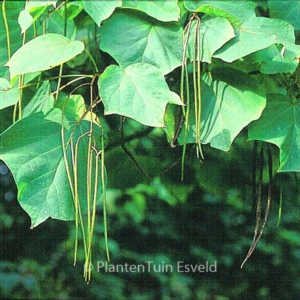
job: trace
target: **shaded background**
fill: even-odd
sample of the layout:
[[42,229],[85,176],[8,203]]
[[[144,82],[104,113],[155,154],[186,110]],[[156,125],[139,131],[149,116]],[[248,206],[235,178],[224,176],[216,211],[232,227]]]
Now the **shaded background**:
[[[128,136],[138,134],[140,138],[131,140],[127,145],[152,179],[148,180],[119,146],[118,118],[112,117],[108,121],[112,138],[108,147],[106,163],[109,181],[107,197],[109,218],[108,223],[110,252],[113,264],[143,264],[151,260],[156,267],[169,264],[174,266],[173,272],[118,272],[92,271],[92,281],[87,285],[83,277],[83,250],[80,246],[78,263],[73,267],[74,243],[74,223],[50,220],[30,231],[30,219],[15,200],[17,192],[11,175],[4,164],[0,162],[0,232],[1,236],[0,265],[0,294],[3,299],[157,299],[300,299],[299,277],[300,273],[299,195],[297,177],[292,174],[277,174],[273,179],[273,193],[270,217],[263,236],[254,253],[244,267],[240,268],[252,241],[256,218],[252,208],[253,202],[251,178],[253,142],[246,142],[246,133],[242,133],[227,154],[204,145],[204,162],[197,160],[194,147],[188,149],[184,182],[180,178],[180,167],[181,147],[171,149],[165,140],[163,131],[159,129],[146,132],[145,127],[127,119],[124,130]],[[105,261],[102,212],[99,205],[98,219],[95,231],[93,261]],[[182,261],[186,264],[217,264],[217,272],[205,273],[194,272],[182,273],[176,271],[177,261]],[[282,216],[278,226],[279,201],[282,192]],[[272,148],[275,170],[278,163],[278,151]],[[268,179],[265,172],[263,189],[267,190]],[[263,210],[267,201],[263,198]]]

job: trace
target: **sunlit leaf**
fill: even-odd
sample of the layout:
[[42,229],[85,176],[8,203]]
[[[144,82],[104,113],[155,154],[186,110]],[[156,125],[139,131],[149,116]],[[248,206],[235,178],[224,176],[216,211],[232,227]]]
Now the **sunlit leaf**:
[[[259,118],[265,106],[266,101],[264,97],[256,93],[255,89],[253,89],[251,79],[247,82],[247,76],[239,71],[237,77],[242,80],[234,86],[230,81],[229,83],[218,80],[212,80],[206,73],[203,77],[202,87],[201,91],[202,95],[201,134],[201,141],[204,145],[208,143],[213,147],[225,151],[229,150],[233,141],[240,131],[252,121]],[[188,143],[195,143],[195,131],[196,133],[194,113],[192,107],[188,131]],[[184,143],[184,131],[181,131],[179,142],[182,144]]]
[[280,150],[280,166],[278,170],[280,172],[300,172],[300,106],[299,102],[295,100],[293,104],[292,99],[280,94],[269,94],[267,105],[260,119],[251,124],[249,131],[249,139],[254,140],[259,140],[271,143],[277,145]]
[[239,29],[235,31],[236,37],[232,39],[214,54],[214,57],[219,58],[227,62],[231,62],[245,56],[262,49],[264,49],[274,44],[281,44],[287,47],[295,42],[294,30],[292,26],[283,20],[265,18],[261,17],[259,18],[251,18],[244,22]]
[[116,7],[118,7],[122,5],[122,1],[120,0],[115,0],[117,1],[111,0],[110,1],[104,0],[91,1],[89,0],[83,0],[83,3],[84,9],[92,18],[96,23],[99,27],[101,23],[101,22],[111,16],[111,15],[114,11]]
[[200,1],[195,1],[185,0],[184,4],[187,10],[195,12],[201,12],[206,14],[212,17],[220,17],[227,18],[235,27],[239,27],[243,21],[247,20],[247,19],[255,17],[255,4],[250,1],[241,0],[237,1],[212,1],[208,0]]
[[50,33],[35,38],[33,39],[17,50],[6,65],[9,66],[11,78],[17,75],[47,70],[63,63],[71,59],[82,52],[84,50],[84,46],[83,42],[77,41],[71,41],[63,35]]
[[288,49],[286,49],[281,46],[273,45],[267,48],[256,52],[252,54],[245,58],[246,61],[259,63],[259,68],[260,72],[267,74],[286,73],[294,73],[299,63],[300,53],[300,45],[295,45],[289,44]]
[[34,11],[35,8],[46,6],[53,5],[55,7],[56,7],[56,3],[59,1],[55,0],[33,0],[35,1],[30,1],[26,3],[26,8],[27,8],[32,11]]
[[171,21],[178,21],[179,19],[179,15],[180,11],[176,0],[162,1],[132,1],[126,0],[124,1],[123,2],[122,7],[131,8],[135,8],[133,9],[139,10],[158,20],[166,22]]
[[56,6],[56,1],[28,1],[30,2],[26,2],[25,9],[21,11],[18,18],[18,22],[20,25],[21,29],[21,33],[24,33],[39,17],[42,14],[46,11],[47,7],[51,5]]
[[153,20],[146,16],[141,15],[137,15],[129,11],[125,13],[120,11],[113,14],[113,16],[106,21],[101,28],[101,41],[100,46],[101,50],[108,52],[123,68],[133,63],[140,62],[150,63],[162,70],[165,75],[181,64],[182,48],[182,28],[174,23],[163,23]]
[[[201,22],[200,27],[200,47],[201,51],[200,55],[201,61],[211,63],[211,59],[213,54],[227,42],[235,36],[233,28],[227,19],[216,17],[218,18],[205,19]],[[196,25],[193,21],[191,28],[188,47],[188,55],[193,61],[194,57]]]
[[136,63],[124,68],[114,65],[108,67],[100,77],[98,84],[101,97],[105,107],[105,114],[111,114],[115,113],[132,118],[143,124],[150,126],[162,127],[164,124],[164,114],[167,103],[182,104],[179,97],[176,93],[170,91],[160,70],[150,64],[140,63]]
[[14,87],[15,88],[10,88],[10,86],[9,81],[4,78],[0,78],[0,110],[13,105],[17,103],[19,98],[19,93],[18,88]]

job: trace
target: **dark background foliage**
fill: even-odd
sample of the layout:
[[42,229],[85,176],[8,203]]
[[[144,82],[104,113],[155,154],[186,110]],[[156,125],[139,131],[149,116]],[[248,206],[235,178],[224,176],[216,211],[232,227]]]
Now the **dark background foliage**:
[[[171,264],[174,268],[173,272],[148,272],[142,273],[93,271],[92,281],[87,286],[82,279],[82,264],[72,265],[73,255],[74,228],[72,223],[50,220],[31,231],[29,220],[12,195],[16,193],[11,175],[5,172],[5,165],[1,164],[1,264],[0,277],[1,297],[15,299],[79,299],[83,298],[108,299],[298,299],[300,292],[298,283],[299,271],[299,254],[300,235],[296,230],[299,223],[298,197],[295,179],[292,175],[277,175],[274,181],[271,215],[262,239],[253,255],[241,270],[240,266],[251,243],[255,222],[255,213],[251,212],[252,208],[251,174],[252,144],[240,136],[230,153],[223,153],[204,146],[205,160],[201,163],[191,155],[187,163],[186,180],[181,183],[179,164],[149,182],[125,154],[120,155],[120,147],[115,147],[108,152],[107,167],[110,178],[114,179],[108,191],[109,231],[111,256],[113,264],[142,264],[151,260],[156,266]],[[157,135],[152,134],[131,142],[130,147],[136,151],[136,156],[151,176],[158,175],[166,165],[172,165],[176,160],[177,151],[171,155],[160,150],[165,146],[158,143]],[[196,272],[181,273],[175,271],[178,260],[188,264],[217,264],[217,272],[200,273]],[[96,228],[94,261],[105,262],[103,228],[100,221]],[[282,219],[277,227],[278,217],[280,186],[283,190]],[[155,155],[148,157],[149,151]]]

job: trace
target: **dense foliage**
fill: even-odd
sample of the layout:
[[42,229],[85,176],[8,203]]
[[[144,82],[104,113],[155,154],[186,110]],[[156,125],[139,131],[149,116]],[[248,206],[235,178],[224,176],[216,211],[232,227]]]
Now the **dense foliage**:
[[[218,262],[218,272],[198,278],[199,274],[161,273],[153,274],[101,274],[93,271],[94,281],[101,280],[101,289],[93,284],[88,294],[100,299],[133,297],[137,299],[206,298],[229,299],[244,297],[252,291],[253,297],[271,299],[293,299],[287,290],[300,294],[299,287],[290,279],[300,273],[295,264],[300,255],[291,245],[299,245],[299,234],[293,230],[293,222],[298,221],[298,213],[295,209],[298,181],[289,172],[298,172],[300,167],[299,126],[300,122],[299,97],[299,1],[83,1],[1,1],[0,28],[0,158],[4,163],[0,168],[2,191],[1,197],[7,200],[0,208],[3,243],[6,249],[16,247],[10,233],[17,229],[19,238],[30,236],[39,248],[32,252],[28,242],[20,242],[24,254],[29,260],[19,263],[18,249],[4,251],[0,275],[6,281],[1,287],[4,298],[14,292],[16,297],[51,297],[53,292],[63,298],[75,295],[88,296],[80,282],[77,290],[66,283],[71,277],[76,283],[83,264],[85,280],[90,281],[89,264],[111,258],[115,262],[127,261],[138,264],[149,260],[173,264],[182,260],[196,265],[200,261]],[[269,258],[257,257],[246,272],[238,270],[251,244],[251,232],[256,231],[253,241],[255,247],[268,217],[271,202],[275,204],[271,221],[256,251]],[[29,227],[19,206],[11,204],[15,194],[20,205],[32,219]],[[288,256],[291,274],[282,271]],[[75,220],[75,226],[68,231],[68,224],[56,220],[66,221]],[[276,228],[275,216],[278,212],[282,229]],[[46,282],[52,274],[54,278],[46,292]],[[262,282],[254,280],[258,267]],[[73,270],[71,259],[82,265]],[[250,214],[253,200],[256,214]],[[28,227],[36,229],[28,234]],[[126,286],[128,279],[133,284]]]

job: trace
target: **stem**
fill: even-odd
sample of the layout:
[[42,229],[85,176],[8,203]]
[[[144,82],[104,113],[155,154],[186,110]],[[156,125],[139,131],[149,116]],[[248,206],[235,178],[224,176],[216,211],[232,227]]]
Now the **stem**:
[[[77,77],[79,76],[81,78],[93,78],[94,76],[95,75],[78,74],[69,74],[71,75],[66,75],[56,76],[39,80],[38,82],[29,83],[20,87],[20,89],[22,89],[39,84],[43,82],[52,80],[57,79],[61,77],[62,78]],[[65,85],[64,85],[63,88],[67,86]],[[54,93],[56,93],[55,91]]]
[[197,106],[195,107],[197,116],[196,129],[196,134],[197,154],[199,158],[199,155],[201,159],[204,159],[201,143],[201,116],[202,110],[201,112],[202,106],[201,85],[201,63],[200,65],[201,57],[201,43],[200,38],[201,36],[200,31],[201,19],[197,17],[196,36],[196,41],[195,41],[197,52],[196,50],[197,68]]
[[283,198],[283,194],[282,185],[280,188],[280,200],[278,214],[278,221],[277,226],[281,225],[280,224],[282,213],[282,208]]
[[188,71],[186,68],[185,72],[186,90],[187,97],[185,98],[187,99],[186,104],[185,123],[184,141],[183,148],[182,158],[181,175],[181,179],[183,182],[184,178],[184,171],[185,163],[186,151],[187,143],[188,131],[189,121],[190,103],[189,82],[188,75]]
[[64,36],[67,36],[67,16],[68,18],[67,11],[67,6],[68,0],[65,0],[65,4],[64,17]]
[[56,88],[55,98],[57,101],[59,93],[60,89],[61,81],[63,70],[63,64],[60,65],[58,80],[57,89]]
[[[77,81],[82,80],[80,79],[84,79],[84,77],[80,77],[76,78],[67,83],[59,88],[59,91],[63,90],[63,89]],[[55,95],[56,93],[57,96],[58,91],[58,90],[55,91],[51,94]],[[57,98],[59,96],[55,97]]]
[[[183,150],[182,156],[181,175],[181,180],[185,179],[184,178],[184,168],[185,162],[186,148],[187,136],[188,132],[189,114],[189,85],[188,72],[186,62],[186,53],[190,34],[191,24],[193,18],[191,18],[188,23],[185,30],[185,34],[183,48],[183,52],[181,70],[181,74],[180,93],[182,101],[186,105],[186,109],[183,105],[183,115],[185,118],[185,126]],[[185,102],[185,88],[186,90],[186,103]]]
[[[96,148],[94,147],[95,152],[96,150],[95,163],[95,170],[94,175],[95,179],[94,186],[93,203],[92,216],[91,226],[89,234],[89,252],[88,254],[90,262],[92,261],[92,250],[91,252],[93,234],[95,221],[96,219],[96,211],[98,192],[98,188],[99,168],[99,164],[98,162],[99,156],[101,153],[101,151],[97,152]],[[88,277],[88,281],[90,280],[91,274],[91,270],[89,269]]]
[[102,143],[101,167],[101,177],[102,185],[103,205],[103,214],[104,226],[105,246],[107,258],[108,261],[110,261],[110,257],[108,245],[108,239],[107,220],[106,201],[106,190],[105,171],[105,167],[104,163],[105,159],[105,154],[104,147],[105,149],[104,140],[104,135],[102,131],[101,143]]
[[99,70],[95,61],[91,54],[90,54],[88,50],[84,49],[84,50],[89,57],[95,69],[95,72],[98,73],[99,73]]
[[11,55],[11,43],[10,38],[9,29],[6,13],[6,8],[5,6],[6,0],[3,0],[2,5],[2,9],[3,19],[5,27],[7,40],[7,46],[8,58],[10,61]]

